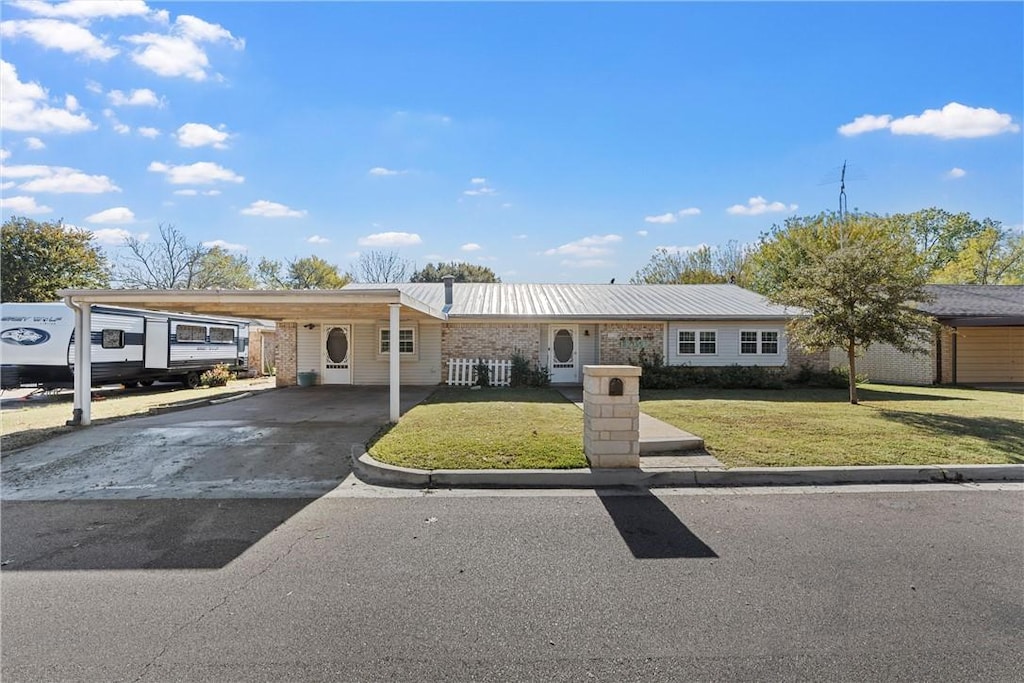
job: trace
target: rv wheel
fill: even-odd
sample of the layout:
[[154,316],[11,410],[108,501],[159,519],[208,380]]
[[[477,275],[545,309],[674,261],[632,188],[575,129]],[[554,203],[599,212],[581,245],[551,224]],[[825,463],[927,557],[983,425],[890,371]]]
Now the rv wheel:
[[146,380],[140,380],[140,384],[144,387],[149,387],[153,385],[155,380],[149,379]]
[[189,372],[184,378],[183,382],[184,386],[190,389],[197,389],[200,385],[200,378],[198,373],[194,372]]
[[123,382],[122,385],[124,388],[129,389],[135,388],[139,386],[139,382],[135,381],[129,381],[127,382]]

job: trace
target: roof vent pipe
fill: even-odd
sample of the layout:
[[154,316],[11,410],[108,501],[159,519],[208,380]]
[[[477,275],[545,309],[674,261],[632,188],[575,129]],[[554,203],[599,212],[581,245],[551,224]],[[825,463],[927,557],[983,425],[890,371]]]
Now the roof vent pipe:
[[446,307],[450,307],[453,302],[453,286],[455,278],[453,275],[446,275],[442,278],[444,285],[444,302]]

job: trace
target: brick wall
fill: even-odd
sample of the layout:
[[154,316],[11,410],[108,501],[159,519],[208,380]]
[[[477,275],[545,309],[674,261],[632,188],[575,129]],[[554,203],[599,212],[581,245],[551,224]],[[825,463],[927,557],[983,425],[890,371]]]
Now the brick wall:
[[806,366],[818,372],[828,372],[835,364],[830,360],[830,351],[810,351],[797,341],[787,332],[786,336],[787,342],[787,358],[786,367],[787,375],[796,374],[802,367]]
[[539,352],[541,339],[540,324],[492,324],[448,323],[443,326],[441,349],[443,361],[454,358],[510,359],[516,350],[535,365],[539,364]]
[[939,333],[941,348],[941,375],[939,378],[939,383],[949,384],[953,382],[953,341],[954,329],[948,326],[942,325]]
[[613,323],[600,325],[598,362],[603,365],[627,364],[632,360],[637,359],[642,349],[649,358],[654,354],[663,355],[665,327],[662,323],[639,323]]
[[[925,343],[929,349],[928,353],[916,354],[901,352],[888,344],[873,344],[856,358],[856,371],[858,375],[866,375],[869,381],[898,384],[915,385],[929,385],[933,383],[935,372],[935,353],[934,344]],[[831,358],[834,367],[849,367],[845,349],[834,349]]]
[[295,386],[297,382],[297,323],[287,323],[283,322],[277,324],[276,387]]

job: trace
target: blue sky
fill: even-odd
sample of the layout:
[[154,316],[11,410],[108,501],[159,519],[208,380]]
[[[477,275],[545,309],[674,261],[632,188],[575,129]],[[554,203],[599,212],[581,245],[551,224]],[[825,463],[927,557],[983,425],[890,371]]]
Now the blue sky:
[[442,259],[486,264],[508,282],[624,282],[646,263],[654,249],[753,241],[776,222],[837,207],[839,166],[848,161],[848,206],[882,214],[934,206],[991,218],[1018,229],[1023,225],[1024,4],[872,3],[441,4],[60,2],[4,1],[2,9],[2,214],[58,219],[93,231],[113,256],[125,235],[154,236],[160,224],[173,224],[192,240],[282,260],[316,254],[347,270],[361,250],[395,249],[418,266]]

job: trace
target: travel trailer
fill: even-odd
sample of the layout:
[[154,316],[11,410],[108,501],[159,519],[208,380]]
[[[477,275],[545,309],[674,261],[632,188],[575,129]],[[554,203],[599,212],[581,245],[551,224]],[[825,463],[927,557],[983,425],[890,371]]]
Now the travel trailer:
[[[246,368],[249,323],[243,320],[101,306],[92,306],[91,328],[92,386],[122,384],[129,387],[150,385],[156,381],[175,381],[192,388],[199,386],[201,374],[219,364],[226,364],[234,370]],[[75,313],[63,303],[0,303],[0,388],[6,389],[34,384],[45,389],[74,386]]]

